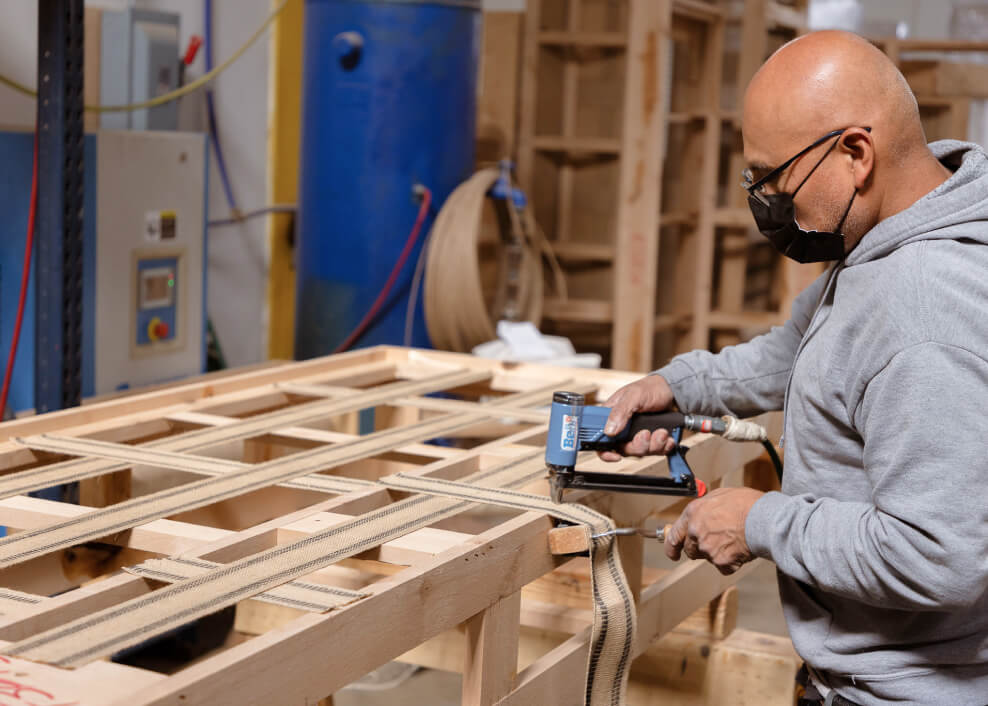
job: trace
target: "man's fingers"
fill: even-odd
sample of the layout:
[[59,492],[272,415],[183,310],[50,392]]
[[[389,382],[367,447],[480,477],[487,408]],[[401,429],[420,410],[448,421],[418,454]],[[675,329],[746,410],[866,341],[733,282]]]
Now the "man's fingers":
[[691,559],[699,559],[707,557],[699,548],[697,539],[694,535],[687,534],[683,542],[683,552]]
[[665,429],[659,429],[652,432],[650,436],[648,451],[651,454],[664,454],[668,453],[667,448],[670,439],[668,431]]
[[650,437],[651,435],[649,431],[643,429],[636,434],[631,441],[625,444],[623,451],[625,455],[632,456],[645,456],[649,451]]
[[599,458],[600,458],[606,462],[616,462],[622,460],[623,456],[615,451],[603,451],[598,453]]
[[677,561],[680,559],[684,538],[688,529],[688,519],[685,510],[668,531],[664,538],[664,544],[666,555],[671,559]]

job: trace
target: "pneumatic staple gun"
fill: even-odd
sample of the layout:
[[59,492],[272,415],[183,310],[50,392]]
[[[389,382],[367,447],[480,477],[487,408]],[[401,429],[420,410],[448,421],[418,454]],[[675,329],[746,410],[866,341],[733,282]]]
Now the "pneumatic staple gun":
[[[608,407],[586,405],[583,394],[557,391],[553,396],[545,456],[553,502],[560,503],[565,489],[597,490],[659,494],[693,497],[703,496],[706,491],[705,484],[694,476],[684,457],[688,449],[680,444],[683,430],[713,433],[734,440],[762,441],[770,451],[781,478],[781,466],[763,428],[756,424],[729,417],[718,418],[672,412],[634,414],[625,429],[613,437],[605,435],[603,430],[610,412]],[[587,450],[612,450],[629,441],[644,428],[648,430],[667,429],[676,444],[668,456],[669,477],[620,473],[579,471],[575,469],[579,452]]]

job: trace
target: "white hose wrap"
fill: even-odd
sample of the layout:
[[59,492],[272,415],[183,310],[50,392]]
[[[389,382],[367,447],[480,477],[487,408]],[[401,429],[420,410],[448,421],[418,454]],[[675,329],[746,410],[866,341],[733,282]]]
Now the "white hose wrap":
[[722,437],[732,441],[766,441],[768,438],[765,428],[760,425],[753,422],[740,420],[732,416],[726,415],[721,418],[725,423],[726,427]]

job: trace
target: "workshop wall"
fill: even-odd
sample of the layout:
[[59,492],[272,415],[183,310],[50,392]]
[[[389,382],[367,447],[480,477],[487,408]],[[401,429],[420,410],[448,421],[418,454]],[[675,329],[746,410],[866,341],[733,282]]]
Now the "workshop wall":
[[[269,260],[266,218],[257,218],[242,224],[211,229],[209,236],[208,309],[230,367],[254,363],[266,358],[269,313],[266,294]],[[214,98],[224,154],[237,201],[242,211],[267,204],[266,164],[269,117],[269,36],[254,44],[214,85]],[[33,87],[36,81],[37,0],[4,0],[0,5],[0,26],[19,30],[4,31],[0,45],[0,72]],[[272,5],[271,0],[214,0],[214,64],[228,57],[263,22]],[[185,46],[191,34],[203,34],[203,0],[97,0],[86,5],[119,9],[132,4],[138,7],[176,12],[181,16],[181,46]],[[36,105],[33,100],[0,86],[0,126],[33,126]],[[212,153],[210,157],[209,218],[226,218],[230,212]],[[179,115],[182,129],[201,130],[205,128],[203,101],[200,93],[183,100]],[[485,11],[512,12],[524,10],[524,0],[484,0]],[[202,52],[187,74],[190,80],[204,73]]]
[[[266,322],[267,240],[265,219],[259,218],[238,225],[211,229],[209,239],[208,313],[215,326],[229,365],[234,366],[258,362],[266,356]],[[224,154],[237,201],[243,211],[266,204],[266,147],[268,112],[268,42],[262,38],[214,83],[214,98]],[[5,27],[0,44],[0,72],[28,85],[36,85],[37,0],[4,0],[0,5],[0,26]],[[214,5],[214,64],[231,55],[257,28],[270,12],[270,0],[215,0]],[[182,48],[192,34],[203,34],[203,0],[139,0],[134,6],[180,13]],[[33,126],[35,107],[33,100],[0,86],[0,126]],[[209,218],[224,218],[230,214],[212,154],[209,182]],[[201,94],[183,99],[180,122],[183,129],[204,130],[205,124]],[[132,4],[126,0],[101,0],[86,5],[119,9]],[[189,80],[204,73],[202,52],[188,72]]]

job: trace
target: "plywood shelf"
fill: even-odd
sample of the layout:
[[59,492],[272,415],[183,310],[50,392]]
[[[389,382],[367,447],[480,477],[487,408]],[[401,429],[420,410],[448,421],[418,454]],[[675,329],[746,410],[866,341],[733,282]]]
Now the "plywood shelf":
[[724,9],[715,3],[705,2],[701,0],[674,0],[672,7],[674,15],[696,21],[708,23],[716,23],[724,20],[726,15]]
[[564,263],[575,263],[582,264],[596,262],[611,262],[614,257],[614,245],[603,243],[586,243],[570,241],[557,241],[552,244],[557,258]]
[[610,324],[613,319],[613,307],[611,301],[603,300],[575,299],[547,299],[544,304],[543,315],[546,319],[577,323],[587,323]]
[[608,48],[615,49],[627,47],[627,39],[623,32],[578,32],[556,31],[543,31],[538,34],[538,44],[545,46],[575,47],[588,48]]
[[620,140],[609,138],[565,136],[551,136],[545,135],[535,137],[532,142],[536,150],[550,152],[562,152],[574,154],[595,154],[611,156],[616,156],[620,154],[621,148]]
[[766,16],[767,24],[772,27],[777,27],[794,31],[798,33],[805,33],[808,29],[808,19],[805,11],[773,0],[768,1],[766,11]]
[[712,329],[724,329],[735,330],[744,328],[759,329],[768,329],[784,322],[784,317],[775,312],[754,312],[750,311],[730,312],[714,310],[710,312],[709,321]]

